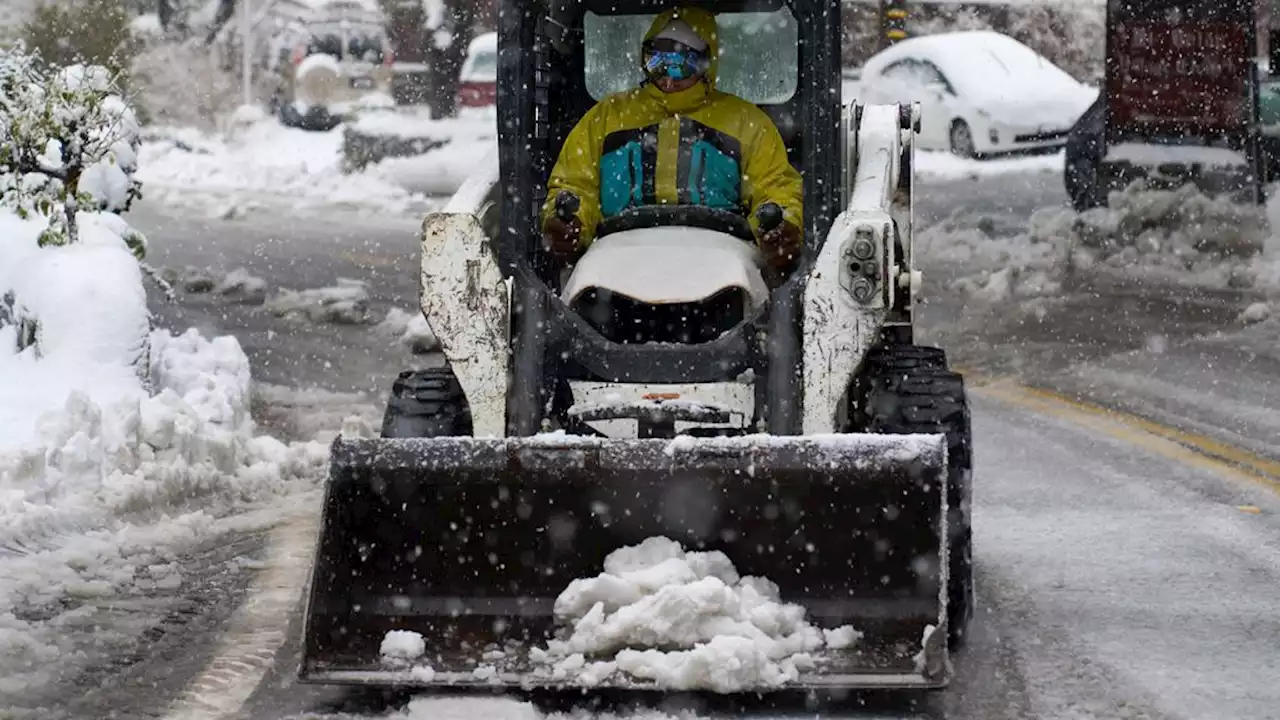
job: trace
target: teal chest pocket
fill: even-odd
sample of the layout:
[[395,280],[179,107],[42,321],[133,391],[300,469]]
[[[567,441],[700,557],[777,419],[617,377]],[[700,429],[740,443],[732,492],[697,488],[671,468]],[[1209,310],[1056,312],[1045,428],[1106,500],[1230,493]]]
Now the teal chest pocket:
[[713,144],[704,140],[698,140],[692,144],[687,190],[691,203],[719,209],[732,210],[738,209],[740,202],[740,169],[738,161],[733,157],[723,152]]
[[640,143],[632,141],[602,156],[600,163],[601,195],[601,211],[606,216],[616,215],[631,204],[639,205],[641,198],[642,168]]
[[601,210],[605,217],[613,216],[630,207],[654,203],[654,172],[656,163],[657,125],[644,128],[613,132],[606,137],[599,162]]

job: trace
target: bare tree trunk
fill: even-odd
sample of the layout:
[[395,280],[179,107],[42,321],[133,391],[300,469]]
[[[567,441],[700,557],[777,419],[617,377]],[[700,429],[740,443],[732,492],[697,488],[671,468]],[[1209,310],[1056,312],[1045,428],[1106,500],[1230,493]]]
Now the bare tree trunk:
[[157,14],[162,30],[168,31],[174,14],[172,0],[157,0]]
[[215,40],[217,35],[220,31],[233,16],[236,10],[236,0],[220,0],[214,19],[206,39],[206,44],[210,44]]

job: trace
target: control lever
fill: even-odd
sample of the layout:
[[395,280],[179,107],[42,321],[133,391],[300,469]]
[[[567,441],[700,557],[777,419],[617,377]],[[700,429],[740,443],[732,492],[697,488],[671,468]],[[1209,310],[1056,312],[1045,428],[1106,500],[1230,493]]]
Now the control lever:
[[558,218],[567,223],[571,221],[576,215],[581,205],[581,199],[569,190],[563,190],[558,193],[555,202],[555,211]]
[[767,233],[777,228],[782,224],[784,217],[782,210],[777,204],[769,202],[762,205],[757,211],[757,218],[760,230],[762,234]]
[[[784,217],[781,207],[775,203],[764,203],[757,211],[756,215],[761,236],[776,229],[782,224]],[[785,281],[785,276],[766,263],[762,269],[762,274],[767,286],[774,290]]]
[[[557,218],[566,223],[572,222],[581,206],[581,199],[575,194],[568,190],[562,190],[557,194],[554,205],[554,211]],[[550,279],[557,288],[561,285],[562,276],[568,264],[565,260],[548,251],[544,257],[551,275]]]

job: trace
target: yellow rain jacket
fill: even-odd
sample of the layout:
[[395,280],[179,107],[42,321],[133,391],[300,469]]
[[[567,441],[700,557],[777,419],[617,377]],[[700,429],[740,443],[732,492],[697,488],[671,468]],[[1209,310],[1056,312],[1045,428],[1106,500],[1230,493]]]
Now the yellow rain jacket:
[[682,18],[708,45],[711,61],[703,82],[679,92],[666,93],[648,81],[638,88],[607,97],[589,110],[568,136],[549,180],[548,198],[542,212],[543,224],[554,212],[555,197],[561,190],[570,190],[582,200],[578,215],[583,227],[580,245],[590,244],[599,221],[634,206],[662,204],[691,204],[747,212],[751,226],[759,233],[755,212],[764,203],[773,202],[782,208],[785,220],[802,229],[802,179],[787,159],[785,146],[771,119],[758,106],[715,89],[719,47],[715,17],[699,8],[670,9],[657,17],[645,36],[647,40],[659,34],[674,17]]

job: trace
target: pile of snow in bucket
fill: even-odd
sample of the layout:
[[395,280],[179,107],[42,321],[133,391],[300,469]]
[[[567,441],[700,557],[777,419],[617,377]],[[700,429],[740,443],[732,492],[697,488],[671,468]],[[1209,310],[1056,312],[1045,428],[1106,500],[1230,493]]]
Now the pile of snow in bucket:
[[[815,665],[820,651],[846,649],[858,641],[862,634],[850,626],[824,630],[807,623],[803,607],[781,601],[777,585],[764,578],[741,576],[723,552],[687,552],[679,543],[661,536],[609,553],[601,576],[573,581],[555,601],[554,612],[562,630],[558,638],[530,652],[530,660],[552,679],[590,686],[603,683],[651,685],[670,690],[707,690],[724,693],[784,686]],[[413,667],[412,672],[429,678],[434,674],[429,664],[420,661],[430,650],[417,632],[392,631],[383,639],[382,654],[387,664]],[[477,677],[492,673],[492,666],[480,666]]]
[[[576,708],[563,712],[545,711],[533,703],[507,697],[427,695],[414,696],[402,709],[378,717],[382,720],[699,720],[705,716],[690,708],[672,709],[668,711],[644,708],[621,708],[611,711],[600,711],[593,708]],[[310,720],[319,716],[305,715],[290,720]]]

